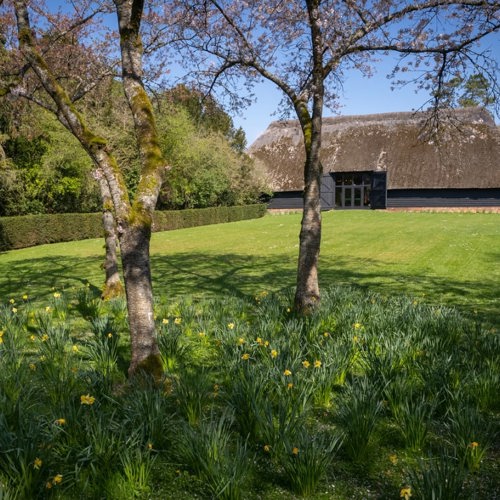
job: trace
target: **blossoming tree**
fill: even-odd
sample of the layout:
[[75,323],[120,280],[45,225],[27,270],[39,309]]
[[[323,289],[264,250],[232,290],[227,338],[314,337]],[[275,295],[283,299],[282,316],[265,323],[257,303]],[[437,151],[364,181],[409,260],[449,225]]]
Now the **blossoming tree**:
[[495,79],[494,59],[479,45],[487,36],[497,34],[500,26],[499,2],[488,0],[291,0],[241,1],[225,0],[174,0],[164,16],[180,49],[189,54],[184,60],[193,68],[202,68],[196,72],[197,78],[205,78],[209,89],[220,83],[226,92],[232,79],[242,73],[251,81],[262,78],[272,81],[283,93],[285,102],[295,113],[301,126],[306,157],[304,171],[303,217],[301,224],[295,304],[297,311],[308,312],[319,302],[318,264],[321,236],[320,182],[322,170],[320,161],[322,118],[325,103],[334,109],[339,103],[339,96],[347,71],[356,69],[368,76],[380,58],[392,53],[401,55],[394,73],[413,71],[417,86],[433,93],[432,107],[436,110],[446,103],[444,97],[449,95],[448,80],[475,69]]

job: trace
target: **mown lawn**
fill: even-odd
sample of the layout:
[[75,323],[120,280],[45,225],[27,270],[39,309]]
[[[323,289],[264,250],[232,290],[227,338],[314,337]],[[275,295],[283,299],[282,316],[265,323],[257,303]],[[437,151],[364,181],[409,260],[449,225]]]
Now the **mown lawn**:
[[[320,266],[321,285],[344,284],[360,285],[387,294],[402,293],[423,297],[426,302],[454,305],[497,325],[500,317],[500,214],[416,213],[398,213],[378,211],[338,211],[324,213],[323,236]],[[188,294],[199,296],[226,294],[249,296],[263,290],[274,291],[293,286],[295,278],[300,214],[290,214],[221,225],[194,228],[154,234],[151,247],[154,284],[156,294],[173,298]],[[101,287],[102,240],[88,240],[80,242],[48,245],[0,254],[0,297],[26,292],[36,300],[48,294],[53,287],[59,289],[68,288],[88,282],[95,287]]]

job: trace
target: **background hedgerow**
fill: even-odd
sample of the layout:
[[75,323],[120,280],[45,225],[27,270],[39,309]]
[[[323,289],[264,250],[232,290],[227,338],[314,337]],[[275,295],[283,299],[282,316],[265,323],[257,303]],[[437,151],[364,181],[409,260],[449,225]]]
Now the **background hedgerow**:
[[0,306],[0,494],[7,498],[184,498],[273,499],[306,496],[317,498],[399,498],[410,491],[413,498],[490,498],[500,491],[499,469],[500,396],[495,386],[500,378],[500,333],[463,317],[454,309],[423,304],[409,297],[388,297],[348,286],[325,289],[319,309],[308,317],[298,317],[291,311],[292,291],[274,294],[260,291],[253,297],[198,298],[191,296],[156,303],[156,322],[165,375],[160,385],[146,379],[126,380],[128,357],[126,313],[122,299],[100,302],[97,291],[85,286],[77,291],[53,291],[41,307],[22,297],[12,297]]

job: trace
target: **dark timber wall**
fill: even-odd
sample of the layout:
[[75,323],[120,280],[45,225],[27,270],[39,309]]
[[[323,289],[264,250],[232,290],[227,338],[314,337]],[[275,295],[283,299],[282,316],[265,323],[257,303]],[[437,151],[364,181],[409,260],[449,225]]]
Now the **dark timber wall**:
[[303,204],[302,191],[288,191],[286,192],[279,192],[274,194],[269,203],[268,206],[269,209],[303,209]]
[[387,195],[387,208],[434,207],[495,207],[500,206],[500,188],[493,189],[396,189],[388,190]]
[[[427,207],[431,208],[448,207],[500,207],[500,188],[494,189],[393,189],[387,191],[387,208],[408,208]],[[301,191],[289,191],[276,193],[269,203],[268,209],[302,209],[303,205]],[[328,210],[332,207],[326,207]]]

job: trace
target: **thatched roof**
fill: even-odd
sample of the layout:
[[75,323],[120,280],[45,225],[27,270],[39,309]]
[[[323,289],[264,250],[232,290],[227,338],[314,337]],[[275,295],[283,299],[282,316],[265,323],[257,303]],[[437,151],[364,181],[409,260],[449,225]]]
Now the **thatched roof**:
[[[388,170],[388,188],[500,188],[500,132],[490,114],[482,108],[466,108],[450,112],[451,120],[437,140],[430,140],[424,129],[427,117],[426,113],[393,113],[325,118],[323,122],[322,147],[321,158],[324,172],[359,171],[382,169]],[[305,157],[300,127],[297,121],[278,121],[270,124],[268,128],[249,148],[249,153],[266,168],[274,191],[290,191],[303,189],[303,169]]]

